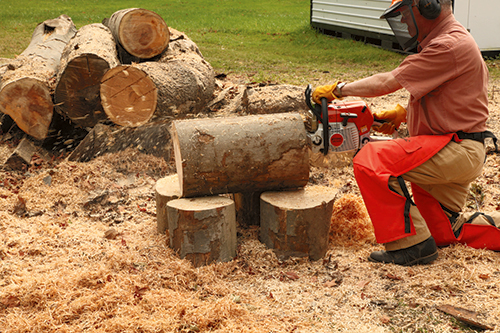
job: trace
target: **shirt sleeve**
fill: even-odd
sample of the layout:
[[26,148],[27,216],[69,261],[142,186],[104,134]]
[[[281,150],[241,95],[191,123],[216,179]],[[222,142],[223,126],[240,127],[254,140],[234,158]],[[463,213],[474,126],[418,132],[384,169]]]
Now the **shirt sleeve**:
[[457,73],[455,56],[449,46],[437,43],[433,43],[424,48],[420,53],[408,56],[392,73],[398,82],[417,99],[419,99],[431,92],[447,81],[453,78]]

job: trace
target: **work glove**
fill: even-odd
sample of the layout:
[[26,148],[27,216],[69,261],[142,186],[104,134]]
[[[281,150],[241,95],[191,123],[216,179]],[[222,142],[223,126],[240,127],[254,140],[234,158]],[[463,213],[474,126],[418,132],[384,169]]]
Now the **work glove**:
[[312,98],[313,102],[317,104],[321,104],[321,98],[326,98],[328,103],[334,100],[335,99],[341,99],[335,95],[334,91],[336,87],[339,82],[338,80],[335,84],[331,85],[320,86],[315,89],[312,94]]
[[394,130],[399,128],[399,127],[402,122],[406,122],[406,118],[407,112],[405,108],[398,104],[395,108],[391,110],[384,110],[378,113],[375,113],[374,118],[382,120],[388,121],[379,126],[373,126],[373,129],[384,134],[393,134]]

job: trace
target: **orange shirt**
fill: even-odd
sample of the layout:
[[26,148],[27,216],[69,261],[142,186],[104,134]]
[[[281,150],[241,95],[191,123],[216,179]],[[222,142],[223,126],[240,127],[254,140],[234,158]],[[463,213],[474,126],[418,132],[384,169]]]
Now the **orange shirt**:
[[441,22],[420,44],[420,52],[409,56],[392,72],[399,83],[411,93],[407,111],[407,122],[410,136],[432,134],[436,135],[460,131],[471,133],[485,131],[488,117],[488,70],[478,47],[473,38],[457,20],[451,14]]

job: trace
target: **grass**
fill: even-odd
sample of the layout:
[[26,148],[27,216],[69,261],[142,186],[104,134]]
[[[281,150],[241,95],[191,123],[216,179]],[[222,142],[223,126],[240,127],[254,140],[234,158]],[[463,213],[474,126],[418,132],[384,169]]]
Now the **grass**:
[[[376,73],[391,70],[403,59],[402,55],[358,42],[334,38],[319,33],[309,26],[310,0],[268,0],[264,1],[246,0],[136,0],[99,0],[0,0],[0,57],[12,58],[23,51],[29,43],[32,32],[38,23],[65,14],[70,16],[77,27],[98,22],[120,9],[138,7],[151,10],[161,15],[169,26],[186,33],[200,48],[205,57],[218,73],[241,75],[249,81],[260,82],[276,82],[302,85],[317,82],[324,84],[338,79],[351,80]],[[488,61],[492,74],[496,77],[500,76],[500,61],[494,59]]]

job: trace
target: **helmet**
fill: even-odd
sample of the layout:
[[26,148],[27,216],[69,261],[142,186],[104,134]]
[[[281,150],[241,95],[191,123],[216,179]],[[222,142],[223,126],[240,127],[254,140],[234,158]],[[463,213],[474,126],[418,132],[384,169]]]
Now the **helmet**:
[[418,31],[418,27],[413,12],[413,0],[392,0],[391,6],[382,14],[381,19],[386,19],[394,33],[396,38],[404,51],[412,50],[417,45]]

